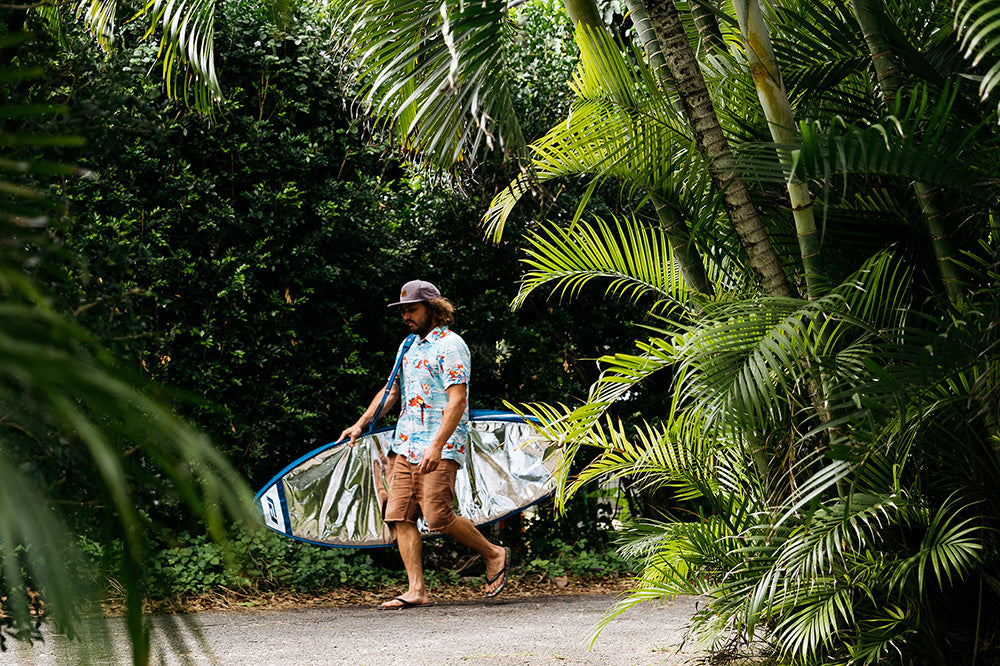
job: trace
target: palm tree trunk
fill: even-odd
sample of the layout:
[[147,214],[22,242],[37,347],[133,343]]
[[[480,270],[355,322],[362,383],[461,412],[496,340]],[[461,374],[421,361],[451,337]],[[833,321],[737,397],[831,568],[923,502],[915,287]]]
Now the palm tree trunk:
[[791,151],[801,144],[801,137],[795,130],[796,123],[787,94],[784,88],[769,32],[758,0],[732,0],[744,43],[746,55],[761,105],[777,148],[779,158],[786,176],[787,187],[805,275],[807,298],[814,299],[822,295],[825,274],[821,259],[821,241],[814,215],[812,198],[807,184],[795,178],[792,172]]
[[655,209],[659,222],[671,245],[674,255],[680,264],[682,274],[688,287],[693,290],[709,296],[713,295],[713,288],[706,275],[703,259],[697,249],[691,243],[690,234],[684,220],[666,200],[654,193],[650,197]]
[[625,0],[634,27],[641,45],[652,70],[664,86],[672,85],[672,78],[654,31],[643,4],[641,0]]
[[[852,8],[861,28],[873,62],[885,106],[891,112],[904,92],[904,79],[897,61],[894,48],[883,30],[881,21],[888,20],[879,0],[852,0]],[[947,215],[948,207],[940,190],[921,182],[914,182],[913,187],[924,218],[935,254],[940,275],[950,301],[954,303],[961,299],[962,272],[954,258],[956,251],[951,235]]]
[[[687,287],[702,294],[711,295],[713,290],[707,278],[703,260],[699,252],[690,242],[690,233],[684,220],[669,204],[665,199],[653,193],[651,197],[660,225],[666,234],[674,254],[680,265]],[[642,46],[652,69],[664,85],[671,84],[671,76],[644,7],[638,0],[627,0],[627,5]],[[565,0],[565,5],[573,23],[582,22],[594,28],[594,20],[600,19],[595,0]],[[597,27],[604,27],[598,22]]]
[[597,27],[604,28],[603,20],[597,4],[595,0],[564,0],[564,5],[570,18],[575,26],[578,22],[582,22],[586,25],[597,28]]
[[690,11],[699,35],[702,47],[706,50],[722,50],[726,48],[724,39],[715,14],[712,9],[716,4],[716,0],[694,0],[690,5]]
[[752,201],[745,183],[739,174],[730,148],[717,117],[703,77],[673,0],[644,0],[646,11],[682,101],[699,150],[708,162],[714,185],[722,193],[724,206],[732,224],[748,256],[750,266],[757,275],[763,291],[768,295],[791,296],[795,294]]

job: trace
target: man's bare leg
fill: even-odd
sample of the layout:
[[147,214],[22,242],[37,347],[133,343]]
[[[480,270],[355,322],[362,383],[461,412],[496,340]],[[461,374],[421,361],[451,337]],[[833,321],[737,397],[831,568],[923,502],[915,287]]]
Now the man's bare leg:
[[486,590],[487,594],[498,588],[503,582],[503,577],[496,576],[504,569],[506,562],[506,549],[487,540],[469,519],[458,515],[455,520],[447,527],[439,530],[454,538],[461,543],[477,551],[482,557],[485,563],[487,580],[496,578],[492,584],[488,584]]
[[[397,543],[402,561],[408,577],[408,590],[398,597],[411,604],[425,604],[429,602],[422,563],[422,540],[418,528],[414,523],[404,522],[393,522],[397,535]],[[406,605],[402,603],[397,599],[393,599],[381,604],[385,608],[402,607]]]

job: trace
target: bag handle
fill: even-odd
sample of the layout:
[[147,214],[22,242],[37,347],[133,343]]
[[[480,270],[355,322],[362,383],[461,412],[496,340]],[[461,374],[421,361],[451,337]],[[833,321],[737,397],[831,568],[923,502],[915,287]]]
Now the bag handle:
[[372,432],[377,422],[380,418],[389,392],[401,367],[402,361],[405,354],[415,341],[417,337],[415,334],[410,334],[404,342],[397,356],[394,366],[386,384],[386,388],[383,392],[382,398],[378,408],[369,423],[368,434]]

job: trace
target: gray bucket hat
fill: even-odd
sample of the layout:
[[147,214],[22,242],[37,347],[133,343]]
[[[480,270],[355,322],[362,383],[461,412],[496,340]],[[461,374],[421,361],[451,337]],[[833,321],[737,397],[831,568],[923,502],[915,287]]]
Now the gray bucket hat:
[[419,280],[413,280],[403,285],[400,292],[400,301],[391,303],[387,307],[419,302],[441,297],[440,291],[430,282]]

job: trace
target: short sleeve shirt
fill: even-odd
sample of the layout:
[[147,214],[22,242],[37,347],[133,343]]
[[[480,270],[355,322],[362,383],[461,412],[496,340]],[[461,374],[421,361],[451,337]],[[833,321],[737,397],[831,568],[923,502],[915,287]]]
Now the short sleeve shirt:
[[[403,356],[398,379],[401,388],[402,408],[396,428],[392,451],[405,457],[412,464],[418,464],[439,429],[448,400],[446,389],[450,386],[469,383],[471,362],[469,349],[463,339],[446,326],[433,328],[424,339],[415,341]],[[460,466],[464,463],[468,441],[468,400],[460,422],[442,450],[442,459],[456,460]]]

